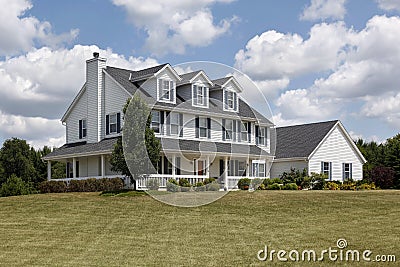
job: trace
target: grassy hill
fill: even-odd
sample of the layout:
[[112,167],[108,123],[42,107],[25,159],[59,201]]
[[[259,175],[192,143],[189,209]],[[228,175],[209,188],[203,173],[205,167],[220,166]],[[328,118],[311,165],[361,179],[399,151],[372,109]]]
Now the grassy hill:
[[[400,191],[258,191],[256,192],[232,192],[220,200],[209,205],[195,208],[181,208],[169,206],[159,202],[146,195],[134,194],[125,197],[101,196],[97,193],[81,193],[47,194],[0,198],[0,266],[210,266],[285,266],[275,258],[273,262],[260,262],[257,258],[257,252],[268,245],[269,249],[299,250],[312,249],[319,251],[331,247],[336,249],[336,241],[340,238],[345,238],[348,244],[347,249],[371,250],[374,254],[395,254],[397,258],[397,265],[400,260]],[[321,261],[313,264],[306,262],[301,266],[321,266]],[[349,266],[365,266],[366,262],[350,263]],[[333,265],[337,263],[328,261],[327,256],[323,265]],[[381,264],[371,262],[367,266],[383,266]],[[385,266],[395,266],[396,263],[386,263]]]

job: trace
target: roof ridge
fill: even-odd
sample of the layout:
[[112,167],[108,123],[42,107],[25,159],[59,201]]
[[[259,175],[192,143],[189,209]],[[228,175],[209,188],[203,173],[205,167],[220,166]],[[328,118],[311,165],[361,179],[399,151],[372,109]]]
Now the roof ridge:
[[341,121],[336,119],[337,120],[322,121],[318,122],[314,122],[302,124],[288,125],[286,126],[276,127],[277,129],[293,127],[299,126],[303,126],[319,124],[331,123],[336,122],[334,123]]

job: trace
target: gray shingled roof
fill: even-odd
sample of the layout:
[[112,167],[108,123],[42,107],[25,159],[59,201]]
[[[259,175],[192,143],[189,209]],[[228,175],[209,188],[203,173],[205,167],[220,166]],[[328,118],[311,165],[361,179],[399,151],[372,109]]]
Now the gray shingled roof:
[[181,85],[189,83],[190,80],[194,77],[200,72],[202,71],[200,70],[198,70],[196,71],[191,72],[178,75],[183,79],[177,83],[177,85]]
[[226,76],[228,77],[219,78],[211,81],[214,83],[214,84],[219,86],[219,87],[226,83],[228,80],[232,78],[232,76]]
[[137,71],[132,71],[131,81],[139,81],[144,80],[150,76],[156,73],[166,66],[169,63],[165,63],[163,64],[148,68]]
[[116,143],[117,137],[113,138],[108,138],[96,143],[91,143],[87,144],[86,142],[79,142],[70,144],[66,144],[50,153],[42,159],[46,160],[54,158],[63,157],[70,155],[85,154],[98,154],[110,152],[112,151],[115,143]]
[[337,119],[333,121],[329,121],[307,124],[290,126],[284,127],[280,127],[276,128],[276,150],[275,157],[276,159],[285,158],[308,157],[315,149],[318,145],[338,121]]

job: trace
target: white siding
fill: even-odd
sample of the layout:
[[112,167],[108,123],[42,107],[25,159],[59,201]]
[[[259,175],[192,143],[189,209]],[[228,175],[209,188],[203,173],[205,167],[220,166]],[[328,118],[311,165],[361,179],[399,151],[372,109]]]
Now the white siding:
[[87,139],[79,139],[79,120],[87,118],[87,92],[85,89],[85,91],[78,100],[75,105],[66,119],[66,134],[67,138],[66,142],[69,143],[73,143],[86,140]]
[[130,97],[130,94],[123,89],[111,78],[107,75],[105,75],[105,81],[104,104],[104,114],[102,115],[102,119],[101,140],[105,137],[115,136],[116,134],[106,136],[106,115],[119,112],[121,113],[121,123],[122,125],[123,112],[123,108],[126,102]]
[[362,163],[357,154],[353,149],[351,145],[345,136],[342,130],[336,125],[334,129],[331,133],[310,159],[309,164],[309,173],[313,172],[320,173],[321,171],[321,162],[324,161],[328,162],[332,162],[332,180],[342,180],[342,163],[352,163],[352,174],[354,180],[358,180],[362,179]]
[[270,175],[271,178],[278,178],[284,172],[290,172],[291,168],[294,168],[301,171],[305,168],[308,168],[308,165],[306,161],[297,161],[293,160],[295,161],[275,162],[273,163],[271,168]]
[[195,139],[195,115],[189,114],[183,114],[183,126],[184,124],[183,137],[185,139]]
[[92,59],[87,61],[86,82],[87,101],[88,105],[87,120],[87,143],[95,143],[100,141],[100,135],[101,123],[100,125],[102,115],[103,91],[103,69],[106,65],[104,59]]

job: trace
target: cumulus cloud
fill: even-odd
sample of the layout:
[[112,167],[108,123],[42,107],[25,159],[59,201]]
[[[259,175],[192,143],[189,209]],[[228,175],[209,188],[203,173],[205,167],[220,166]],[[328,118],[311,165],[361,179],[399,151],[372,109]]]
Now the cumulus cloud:
[[37,43],[48,46],[57,47],[61,44],[70,42],[75,39],[79,32],[77,29],[72,29],[70,32],[57,35],[52,32],[52,27],[50,23],[46,21],[41,21],[32,16],[25,16],[26,11],[32,8],[31,2],[27,0],[16,0],[10,1],[4,0],[0,0],[0,27],[0,31],[2,34],[0,36],[0,55],[7,55],[7,56],[19,54],[19,53],[28,51]]
[[300,15],[300,19],[303,20],[313,21],[331,19],[343,19],[346,13],[345,5],[347,0],[311,0],[311,4],[305,7],[302,14]]
[[400,11],[400,2],[397,0],[375,0],[378,4],[379,8],[383,10],[390,11],[395,10]]
[[395,128],[400,129],[400,93],[395,93],[379,97],[373,97],[367,96],[365,105],[362,108],[362,112],[365,116],[375,118],[382,118],[386,120],[390,124],[394,126]]
[[132,0],[113,0],[113,3],[118,6],[122,6],[128,13],[128,19],[138,28],[142,29],[147,33],[146,48],[156,55],[164,55],[167,53],[184,54],[187,46],[196,47],[202,47],[207,46],[212,43],[215,39],[226,33],[230,28],[231,24],[238,19],[237,17],[227,18],[215,23],[212,12],[209,7],[216,3],[229,3],[234,0],[207,0],[191,1],[171,0],[167,1],[163,0],[150,1]]
[[[400,43],[400,18],[396,16],[391,17],[383,16],[374,16],[367,23],[365,28],[359,31],[346,27],[342,22],[315,24],[311,30],[309,39],[304,39],[296,34],[268,31],[251,39],[247,44],[245,49],[240,50],[236,55],[236,66],[261,84],[263,80],[270,85],[273,80],[277,82],[284,78],[288,78],[289,87],[292,80],[298,77],[316,77],[311,85],[302,89],[288,88],[283,93],[277,84],[275,90],[280,94],[275,101],[277,115],[276,119],[281,122],[289,121],[314,121],[338,118],[350,113],[370,117],[379,118],[380,122],[389,123],[391,127],[400,128],[399,110],[394,105],[394,101],[399,100],[397,94],[400,82],[400,47],[396,44]],[[374,99],[380,99],[379,104],[392,109],[377,113],[380,109],[370,103]],[[377,110],[372,113],[366,110]],[[387,96],[380,100],[381,95]]]
[[70,49],[63,48],[55,49],[45,47],[34,49],[26,54],[0,61],[0,107],[1,123],[0,136],[7,138],[11,136],[17,136],[29,140],[35,145],[46,143],[56,145],[60,143],[65,134],[65,130],[60,121],[61,117],[85,81],[85,61],[92,57],[93,52],[99,52],[101,56],[107,58],[107,65],[131,69],[138,69],[156,65],[157,61],[151,58],[131,57],[127,58],[114,52],[110,49],[103,50],[96,46],[87,46],[77,45]]
[[347,38],[349,30],[342,21],[337,23],[329,24],[324,23],[315,25],[311,28],[308,39],[304,40],[300,35],[289,33],[285,34],[270,30],[254,37],[247,43],[245,49],[239,50],[235,56],[235,66],[257,80],[291,78],[310,73],[317,73],[334,69],[342,59],[345,47],[348,42]]

